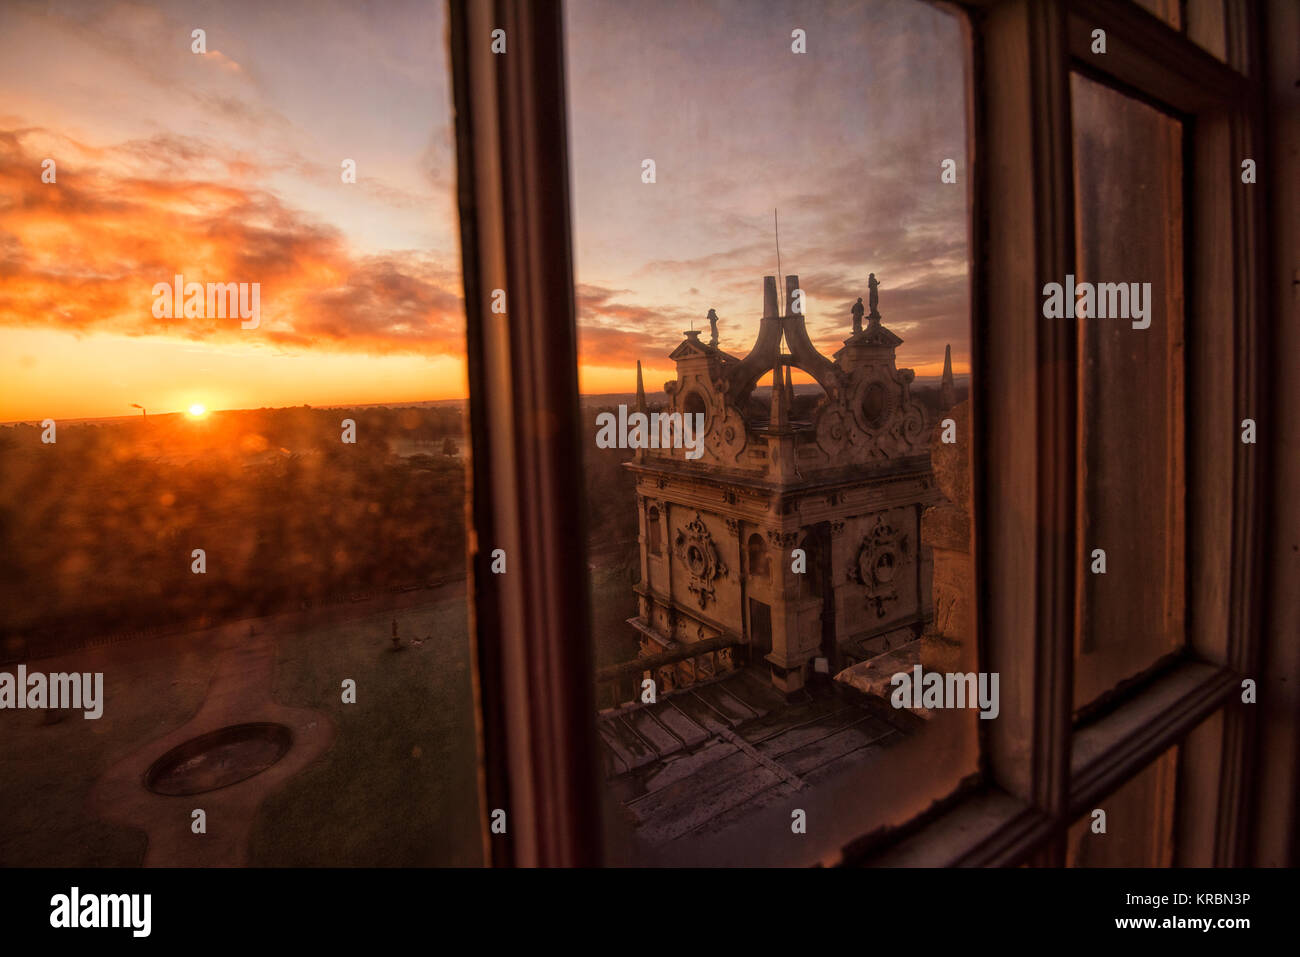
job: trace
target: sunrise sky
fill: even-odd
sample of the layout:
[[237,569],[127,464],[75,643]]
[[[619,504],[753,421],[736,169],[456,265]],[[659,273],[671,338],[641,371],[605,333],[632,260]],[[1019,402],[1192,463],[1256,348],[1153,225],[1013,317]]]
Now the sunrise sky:
[[[940,183],[942,159],[956,160],[960,185],[966,181],[962,40],[958,20],[918,0],[847,2],[799,0],[656,0],[640,4],[612,0],[569,0],[566,23],[575,242],[584,392],[630,391],[636,357],[644,360],[648,389],[675,375],[666,357],[692,322],[707,335],[706,311],[717,308],[722,349],[743,356],[753,343],[762,309],[762,275],[777,273],[772,209],[779,208],[782,273],[800,275],[810,334],[822,353],[832,354],[852,330],[849,310],[857,296],[867,300],[869,272],[878,275],[883,322],[904,339],[897,360],[922,375],[941,374],[945,343],[952,343],[955,373],[969,371],[966,186]],[[655,159],[657,183],[641,184],[641,163]],[[790,52],[795,28],[806,32],[807,53]]]
[[[464,395],[464,327],[443,3],[169,2],[158,3],[6,3],[0,7],[0,420],[132,415],[132,402],[159,411],[429,400]],[[937,374],[948,341],[959,373],[967,363],[965,187],[939,184],[941,159],[952,156],[965,183],[961,43],[956,21],[914,0],[861,4],[570,1],[566,18],[582,391],[630,391],[639,357],[653,389],[672,373],[664,358],[691,323],[717,307],[725,350],[747,352],[761,308],[761,276],[776,271],[771,208],[780,207],[783,271],[801,274],[814,340],[829,353],[848,332],[848,307],[876,271],[885,323],[905,338],[898,359],[922,375]],[[261,325],[245,331],[237,319],[154,318],[152,287],[180,273],[190,282],[261,282]],[[790,30],[807,30],[808,54],[790,53]],[[641,184],[642,159],[656,159],[658,183]],[[340,182],[342,160],[356,160],[357,184]],[[206,55],[190,52],[195,28],[206,30]],[[57,183],[42,183],[42,160],[56,161]]]

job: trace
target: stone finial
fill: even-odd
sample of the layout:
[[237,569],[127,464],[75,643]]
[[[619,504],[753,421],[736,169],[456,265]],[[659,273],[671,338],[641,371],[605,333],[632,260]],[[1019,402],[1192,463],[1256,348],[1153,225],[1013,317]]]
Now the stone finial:
[[955,398],[952,370],[951,355],[951,345],[946,345],[945,358],[940,393],[940,407],[942,411],[948,411],[953,407]]
[[[637,360],[635,411],[644,414],[648,411],[647,406],[641,361]],[[637,461],[644,461],[646,457],[646,450],[643,444],[638,444],[634,456]],[[675,388],[676,382],[665,383],[665,389],[671,397],[673,389],[668,386]]]

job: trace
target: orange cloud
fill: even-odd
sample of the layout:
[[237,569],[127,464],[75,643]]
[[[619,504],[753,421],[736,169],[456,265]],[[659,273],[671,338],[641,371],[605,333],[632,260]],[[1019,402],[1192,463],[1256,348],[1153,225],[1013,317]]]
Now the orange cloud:
[[204,54],[205,59],[209,60],[225,71],[238,74],[243,72],[240,64],[236,61],[217,50],[211,50]]
[[[56,183],[41,182],[42,154],[27,146],[35,130],[8,130],[0,132],[0,326],[41,327],[87,334],[96,332],[247,344],[262,341],[293,348],[376,354],[461,355],[464,348],[464,316],[458,270],[421,253],[404,251],[362,257],[350,251],[342,233],[286,205],[271,192],[204,178],[175,177],[195,145],[167,138],[113,149],[83,150],[58,164]],[[262,322],[256,331],[242,330],[238,319],[196,318],[163,320],[154,318],[152,287],[179,274],[188,282],[260,282]]]

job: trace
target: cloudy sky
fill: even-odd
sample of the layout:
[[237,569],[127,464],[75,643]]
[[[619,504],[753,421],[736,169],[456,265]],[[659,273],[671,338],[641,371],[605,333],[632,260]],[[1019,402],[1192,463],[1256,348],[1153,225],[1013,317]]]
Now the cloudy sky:
[[[849,308],[859,295],[866,299],[869,272],[878,275],[884,323],[904,338],[898,361],[924,375],[941,373],[944,345],[952,343],[956,371],[968,369],[969,331],[962,40],[958,21],[919,0],[872,2],[770,2],[766,0],[664,0],[635,4],[598,0],[569,0],[567,21],[575,233],[585,391],[628,391],[628,366],[642,358],[654,387],[673,374],[664,357],[694,320],[699,329],[709,308],[718,309],[722,348],[743,355],[753,342],[762,308],[762,275],[777,273],[772,209],[779,209],[781,271],[800,275],[813,340],[826,354],[837,350],[851,329]],[[956,160],[959,186],[940,183],[944,158]],[[646,186],[639,175],[645,158],[655,159],[656,183]],[[793,54],[791,32],[805,30],[807,53]]]
[[[51,2],[0,4],[0,420],[131,414],[131,402],[159,410],[438,399],[464,395],[464,333],[443,3],[435,2]],[[646,361],[652,386],[670,375],[665,356],[691,322],[717,307],[725,349],[745,352],[761,309],[761,275],[775,272],[771,208],[780,207],[782,266],[802,277],[814,338],[829,352],[848,329],[848,306],[877,272],[885,322],[906,339],[899,360],[922,374],[937,373],[946,341],[961,372],[968,352],[961,46],[956,22],[916,0],[852,4],[571,0],[567,12],[575,231],[583,391],[628,391],[636,358]],[[179,273],[197,282],[261,282],[261,322],[255,331],[224,319],[155,319],[151,288]],[[962,186],[940,185],[940,162],[955,158]],[[794,28],[807,30],[807,54],[789,52]],[[343,159],[356,160],[358,183],[340,182]],[[657,183],[640,183],[644,158],[657,162]],[[190,52],[195,28],[206,30],[206,55]],[[44,159],[56,160],[57,183],[40,181]]]

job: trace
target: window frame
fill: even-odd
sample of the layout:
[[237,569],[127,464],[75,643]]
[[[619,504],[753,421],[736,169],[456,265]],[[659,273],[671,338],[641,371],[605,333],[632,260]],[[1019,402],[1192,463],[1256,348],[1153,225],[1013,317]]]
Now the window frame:
[[[470,625],[478,731],[484,860],[496,866],[581,866],[601,863],[600,813],[594,732],[595,696],[590,676],[592,663],[586,567],[579,554],[586,540],[581,506],[584,482],[579,424],[575,313],[569,211],[561,10],[557,3],[452,1],[449,20],[467,330],[471,487],[468,505]],[[491,32],[505,29],[508,54],[491,54]],[[506,810],[506,833],[491,834],[490,817],[496,809]],[[494,289],[505,289],[507,310],[501,315],[491,309]],[[492,551],[505,550],[506,574],[492,573]]]
[[[1258,677],[1262,655],[1297,668],[1278,631],[1265,637],[1265,445],[1241,447],[1234,426],[1269,397],[1269,293],[1263,260],[1266,191],[1235,186],[1235,156],[1264,156],[1263,13],[1251,3],[1227,0],[1227,49],[1249,51],[1250,74],[1239,73],[1145,10],[1122,0],[974,0],[958,5],[968,37],[972,235],[972,399],[978,647],[982,669],[1001,672],[1003,718],[981,724],[980,784],[960,790],[905,826],[871,832],[843,849],[839,862],[850,865],[1062,865],[1068,825],[1215,714],[1223,715],[1222,747],[1211,752],[1180,749],[1177,864],[1244,865],[1256,860],[1267,840],[1294,839],[1294,820],[1257,814],[1262,800],[1296,799],[1295,774],[1258,788],[1256,709],[1238,704],[1242,677]],[[496,866],[601,864],[602,832],[581,503],[583,483],[570,216],[562,9],[558,0],[450,0],[449,32],[454,86],[470,386],[472,636],[482,765],[485,859]],[[1092,78],[1161,103],[1185,119],[1187,598],[1186,650],[1076,719],[1072,699],[1079,568],[1077,328],[1072,321],[1038,321],[1041,284],[1075,270],[1070,71],[1082,68]],[[496,807],[508,810],[508,836],[490,834],[488,818]],[[491,549],[506,548],[509,574],[491,574]],[[1090,55],[1091,29],[1108,33],[1105,57]],[[508,290],[506,317],[490,312],[493,288]],[[492,55],[489,36],[505,28],[509,53]],[[1021,582],[1028,563],[1033,587],[997,587],[998,581]],[[1227,437],[1190,424],[1233,425]],[[1231,244],[1211,241],[1228,229]]]

